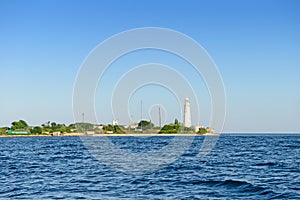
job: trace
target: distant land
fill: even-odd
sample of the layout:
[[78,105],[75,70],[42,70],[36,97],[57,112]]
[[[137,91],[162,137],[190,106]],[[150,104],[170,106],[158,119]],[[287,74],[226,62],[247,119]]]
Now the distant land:
[[167,124],[161,127],[154,126],[154,125],[151,121],[143,120],[139,122],[135,122],[128,125],[119,125],[117,120],[113,120],[113,124],[94,124],[86,122],[80,122],[72,124],[67,125],[49,121],[45,123],[40,126],[30,126],[26,121],[22,120],[12,122],[10,127],[0,127],[0,136],[66,136],[81,136],[114,135],[116,136],[121,135],[187,135],[215,135],[212,128],[208,127],[200,126],[195,126],[186,127],[175,118],[174,123]]

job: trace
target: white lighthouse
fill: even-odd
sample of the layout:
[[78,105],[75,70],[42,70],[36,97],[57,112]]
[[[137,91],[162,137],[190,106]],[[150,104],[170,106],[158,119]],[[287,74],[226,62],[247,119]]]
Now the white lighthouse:
[[191,118],[190,103],[189,98],[186,98],[184,104],[184,117],[183,121],[184,123],[184,127],[189,128],[192,126],[191,122]]

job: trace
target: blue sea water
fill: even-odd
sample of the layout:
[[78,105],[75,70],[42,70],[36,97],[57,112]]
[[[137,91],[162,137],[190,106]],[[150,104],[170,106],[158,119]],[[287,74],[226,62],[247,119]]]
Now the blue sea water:
[[[79,137],[36,137],[14,138],[0,138],[0,199],[300,199],[300,135],[242,135],[236,136],[222,135],[213,150],[205,158],[199,159],[197,155],[203,141],[203,137],[196,137],[189,150],[173,163],[143,174],[136,175],[123,173],[96,160],[89,152]],[[127,137],[109,137],[113,143],[128,151],[137,152],[141,151],[145,152],[162,147],[170,142],[174,137],[151,137],[147,138]]]

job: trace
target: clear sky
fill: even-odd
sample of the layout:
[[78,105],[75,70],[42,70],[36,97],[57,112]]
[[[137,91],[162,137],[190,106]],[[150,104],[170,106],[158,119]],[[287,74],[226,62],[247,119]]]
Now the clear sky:
[[[115,34],[129,29],[143,27],[160,27],[173,29],[189,36],[194,39],[204,47],[217,65],[225,85],[227,97],[227,114],[224,131],[233,132],[300,132],[300,1],[285,0],[279,1],[274,0],[218,1],[140,1],[136,0],[118,1],[94,1],[72,0],[27,1],[0,0],[0,87],[1,91],[0,106],[0,126],[9,126],[13,120],[25,119],[30,125],[39,125],[49,120],[67,124],[73,122],[72,101],[73,84],[81,64],[92,49],[102,41]],[[111,122],[112,118],[110,114],[98,118],[105,123]],[[208,109],[202,109],[204,126],[207,123]],[[137,101],[141,98],[138,91],[131,101]],[[96,107],[101,110],[100,99]],[[134,116],[138,112],[133,110]]]

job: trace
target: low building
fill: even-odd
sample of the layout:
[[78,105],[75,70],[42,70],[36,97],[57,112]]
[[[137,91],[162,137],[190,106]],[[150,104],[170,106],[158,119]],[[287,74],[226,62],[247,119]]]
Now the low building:
[[94,135],[96,133],[93,131],[86,131],[86,133],[85,131],[86,135]]
[[139,126],[135,128],[134,131],[141,132],[143,131],[141,127]]
[[60,136],[61,134],[61,132],[55,132],[51,133],[51,136]]
[[103,130],[103,125],[95,125],[94,124],[93,129],[96,129]]
[[214,129],[210,127],[207,127],[206,129],[208,133],[214,133]]
[[14,130],[9,130],[8,129],[7,134],[14,135],[25,135],[29,134],[29,132],[24,130],[18,130],[12,131]]
[[130,129],[136,129],[138,127],[138,123],[136,122],[133,123],[129,125]]

